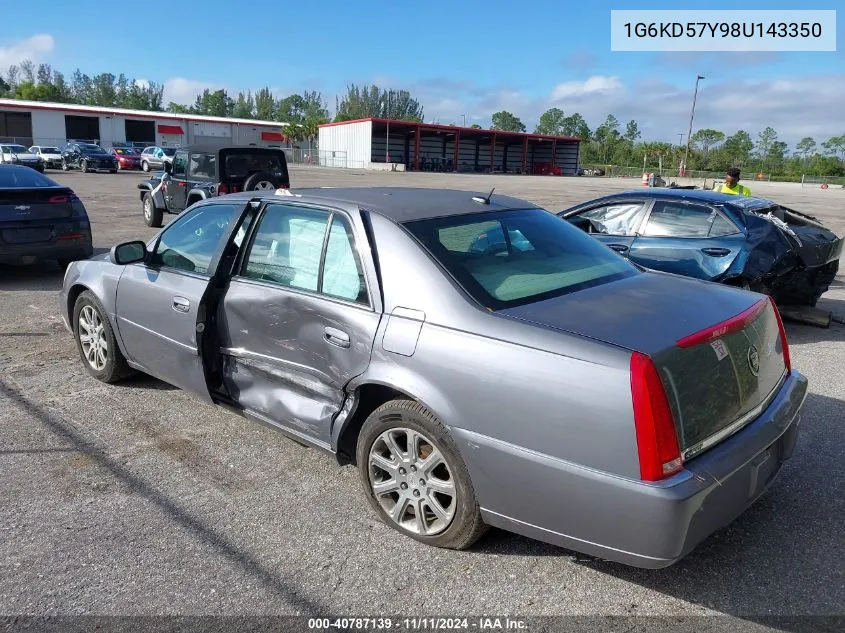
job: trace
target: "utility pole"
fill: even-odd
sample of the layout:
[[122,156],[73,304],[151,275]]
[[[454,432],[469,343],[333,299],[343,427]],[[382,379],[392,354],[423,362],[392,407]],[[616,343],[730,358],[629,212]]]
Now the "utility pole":
[[690,147],[692,129],[699,82],[701,80],[706,78],[700,75],[697,75],[694,94],[693,98],[691,114],[689,128],[687,136],[687,142],[683,166],[683,175],[686,175],[688,163],[688,159]]
[[390,115],[390,110],[391,92],[390,88],[388,91],[387,106],[387,118],[386,141],[386,152],[385,156],[386,158],[385,162],[388,163],[390,162],[389,157],[389,137]]
[[679,139],[679,146],[683,145],[683,137],[686,135],[683,133],[678,133]]
[[466,115],[464,114],[462,114],[463,120],[463,127],[466,127]]

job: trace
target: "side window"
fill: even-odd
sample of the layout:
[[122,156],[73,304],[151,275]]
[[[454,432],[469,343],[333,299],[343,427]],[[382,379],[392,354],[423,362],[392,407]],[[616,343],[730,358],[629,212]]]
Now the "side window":
[[620,202],[606,205],[580,213],[578,217],[588,219],[598,226],[596,227],[610,235],[623,236],[633,236],[641,219],[645,206],[643,202]]
[[172,177],[184,178],[186,174],[187,154],[183,152],[177,152],[174,157],[172,165]]
[[179,270],[204,274],[208,273],[210,263],[228,226],[239,207],[228,204],[206,204],[174,220],[163,233],[157,245],[153,259],[154,264]]
[[355,252],[351,230],[342,218],[335,215],[331,221],[322,276],[320,267],[324,244],[331,216],[327,211],[271,203],[266,209],[255,232],[252,244],[246,257],[243,275],[248,278],[272,282],[287,287],[314,292],[321,292],[327,295],[364,303],[368,303],[360,262]]
[[709,235],[711,225],[717,214],[715,210],[705,206],[673,202],[656,201],[642,234],[646,236],[663,237],[679,237],[688,238],[705,237]]
[[729,220],[720,214],[717,214],[711,227],[709,235],[711,237],[716,237],[736,234],[740,232],[738,228]]
[[333,215],[326,251],[322,279],[322,294],[364,304],[369,304],[368,296],[361,263],[355,248],[353,235],[350,227],[345,219],[338,215]]
[[209,179],[214,178],[216,170],[216,156],[212,153],[196,153],[190,155],[189,170],[189,177],[196,178]]

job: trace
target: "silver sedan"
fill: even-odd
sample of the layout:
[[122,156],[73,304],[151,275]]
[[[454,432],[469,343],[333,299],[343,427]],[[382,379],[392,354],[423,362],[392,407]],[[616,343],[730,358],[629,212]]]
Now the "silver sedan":
[[194,204],[150,241],[119,244],[108,254],[69,266],[58,303],[90,375],[114,383],[138,370],[190,391],[203,401],[228,407],[358,467],[368,501],[384,521],[412,539],[444,548],[469,548],[491,525],[595,556],[649,569],[672,565],[718,528],[734,520],[767,490],[794,448],[808,381],[790,363],[788,343],[777,309],[765,296],[712,283],[643,270],[563,220],[523,199],[461,191],[395,188],[322,189],[234,194]]

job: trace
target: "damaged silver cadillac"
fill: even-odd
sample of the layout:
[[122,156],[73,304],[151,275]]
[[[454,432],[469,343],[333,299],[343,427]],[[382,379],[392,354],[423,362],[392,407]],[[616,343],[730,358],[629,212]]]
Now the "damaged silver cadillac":
[[88,373],[111,384],[139,370],[278,430],[300,443],[326,450],[341,462],[357,464],[367,501],[382,520],[402,534],[431,546],[468,549],[491,525],[598,557],[648,569],[671,566],[717,529],[733,521],[767,491],[794,449],[808,380],[791,367],[787,338],[777,309],[768,297],[749,291],[639,268],[555,215],[522,199],[461,191],[400,188],[329,188],[231,194],[196,203],[149,241],[122,243],[104,255],[69,265],[58,303]]

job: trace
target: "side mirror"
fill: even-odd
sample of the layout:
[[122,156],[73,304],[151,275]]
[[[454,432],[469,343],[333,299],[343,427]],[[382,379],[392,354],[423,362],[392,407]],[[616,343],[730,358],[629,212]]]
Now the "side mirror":
[[115,245],[110,252],[110,258],[113,264],[124,265],[145,261],[147,252],[146,245],[143,241],[131,241]]
[[165,160],[164,162],[163,160],[163,168],[165,172],[165,173],[170,174],[172,173],[172,163],[169,163],[171,162]]

